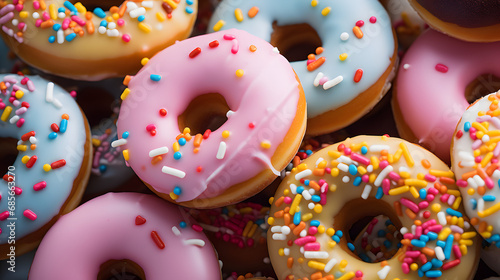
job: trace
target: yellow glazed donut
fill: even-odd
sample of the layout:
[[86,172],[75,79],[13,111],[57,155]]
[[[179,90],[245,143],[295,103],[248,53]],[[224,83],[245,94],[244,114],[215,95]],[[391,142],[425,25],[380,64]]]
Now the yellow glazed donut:
[[[269,218],[268,245],[271,261],[279,280],[318,279],[332,280],[361,279],[416,279],[421,277],[447,279],[473,279],[479,258],[479,243],[476,234],[463,214],[462,200],[454,180],[454,175],[444,163],[425,149],[400,139],[381,136],[358,136],[333,145],[317,152],[305,160],[284,179],[273,199]],[[367,217],[373,217],[381,214],[387,216],[403,236],[400,249],[391,258],[379,263],[366,263],[356,256],[352,242],[356,236],[350,237],[349,231],[356,222]]]
[[0,0],[0,31],[7,45],[23,60],[29,64],[46,72],[79,80],[98,80],[111,77],[121,77],[139,70],[141,66],[140,61],[145,57],[150,57],[176,41],[185,39],[190,35],[197,13],[197,0],[183,0],[113,1],[81,0],[82,2],[58,0]]

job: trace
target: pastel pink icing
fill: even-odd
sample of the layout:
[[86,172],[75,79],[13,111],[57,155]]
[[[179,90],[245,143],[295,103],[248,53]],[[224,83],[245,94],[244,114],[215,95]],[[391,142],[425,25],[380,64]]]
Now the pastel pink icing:
[[[46,279],[66,279],[79,280],[96,279],[101,264],[109,260],[129,259],[141,266],[147,279],[164,279],[167,274],[169,279],[198,279],[221,280],[219,264],[214,249],[204,234],[193,230],[186,214],[179,208],[155,196],[136,193],[108,193],[84,204],[68,214],[61,217],[45,236],[36,253],[29,275],[29,280]],[[166,246],[161,250],[151,238],[151,231],[156,231]],[[145,219],[145,223],[137,225],[135,220],[138,215]],[[184,229],[179,225],[183,221],[188,224]],[[173,233],[176,227],[178,234]],[[195,240],[198,245],[194,245]]]
[[396,89],[398,104],[404,120],[418,139],[418,143],[428,148],[443,160],[449,162],[450,158],[450,146],[454,130],[463,113],[469,105],[464,95],[466,86],[480,75],[485,74],[491,74],[500,77],[500,42],[492,43],[472,43],[458,40],[432,30],[428,30],[417,39],[405,55],[401,62],[396,84]]
[[[189,201],[198,198],[214,197],[236,184],[247,180],[270,168],[277,176],[279,172],[271,164],[270,159],[288,131],[296,113],[300,93],[299,84],[288,61],[267,42],[244,31],[232,29],[188,39],[177,43],[154,56],[128,84],[130,92],[122,104],[117,124],[119,136],[127,131],[129,135],[123,148],[128,151],[130,157],[128,163],[141,179],[153,187],[156,191],[169,194],[177,187],[181,190],[177,202]],[[199,152],[195,153],[192,139],[180,148],[181,159],[175,159],[173,146],[177,137],[185,128],[178,128],[178,117],[195,97],[209,93],[219,93],[225,98],[230,109],[228,120],[218,129],[210,134],[209,138],[202,141]],[[150,151],[161,147],[168,147],[168,153],[162,155],[163,159],[158,163],[152,165]],[[227,147],[222,160],[216,157],[224,143]],[[182,175],[172,175],[161,171],[166,169],[180,171]],[[202,51],[193,58],[188,55],[198,47]],[[161,76],[160,82],[151,80],[151,74]],[[244,70],[244,75],[240,78],[236,74],[238,69]],[[167,110],[167,116],[161,116],[159,112],[162,108]],[[154,137],[148,131],[148,127],[157,130]],[[222,138],[223,130],[230,133],[229,138]],[[217,39],[218,47],[210,47],[209,44]],[[269,148],[262,148],[262,142],[271,143]],[[256,51],[249,50],[251,45],[256,46]]]

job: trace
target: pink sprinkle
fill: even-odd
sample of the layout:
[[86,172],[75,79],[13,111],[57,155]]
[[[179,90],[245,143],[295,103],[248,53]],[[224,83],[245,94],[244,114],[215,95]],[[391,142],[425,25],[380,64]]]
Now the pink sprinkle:
[[308,234],[313,235],[315,235],[318,231],[317,227],[313,226],[311,226],[310,228],[309,226],[308,233]]
[[432,202],[434,200],[435,196],[431,194],[428,194],[426,198],[426,199],[428,202]]
[[5,103],[1,102],[0,103],[0,110],[1,110],[5,109],[6,105]]
[[153,124],[149,124],[146,128],[147,131],[149,132],[153,130],[156,130],[156,126]]
[[352,153],[351,155],[351,159],[364,165],[368,165],[370,164],[370,160],[363,156],[357,153]]
[[304,250],[309,251],[319,251],[321,248],[320,243],[316,242],[312,242],[305,244],[304,249]]
[[222,37],[226,40],[231,40],[235,39],[235,36],[230,34],[226,34]]
[[15,9],[19,12],[21,12],[23,9],[24,8],[22,4],[17,4],[15,7]]
[[355,277],[359,278],[363,277],[363,272],[359,270],[355,272]]
[[63,21],[62,25],[62,29],[64,30],[68,29],[71,21],[69,18],[65,18]]
[[422,227],[425,229],[430,226],[437,224],[436,220],[435,219],[431,219],[433,220],[430,220],[422,224]]
[[246,241],[248,247],[254,247],[252,246],[256,243],[255,242],[253,238],[251,238],[247,239],[247,243]]
[[371,21],[369,22],[373,24],[376,23],[377,19],[375,16],[372,16],[372,18],[371,16],[369,20]]
[[315,242],[316,241],[316,237],[312,236],[304,236],[306,237],[299,238],[294,241],[295,244],[299,246],[302,246],[306,244],[311,242]]
[[22,189],[16,186],[15,188],[14,186],[14,193],[17,195],[21,195],[22,193]]
[[9,211],[5,211],[1,213],[0,214],[0,221],[2,221],[6,220],[9,216]]
[[446,193],[444,194],[440,197],[441,202],[446,203],[450,195]]
[[45,21],[50,19],[50,16],[47,12],[43,12],[42,15],[42,20]]
[[428,182],[434,182],[436,181],[436,177],[432,175],[428,174],[425,174],[424,179]]
[[18,120],[16,124],[17,127],[19,128],[24,124],[25,120],[26,119],[22,118]]
[[429,226],[427,229],[427,230],[437,233],[441,232],[442,228],[442,227],[443,226],[439,225],[435,224],[437,225]]
[[33,7],[36,11],[37,10],[40,8],[40,3],[38,1],[34,1],[33,3]]
[[197,232],[202,232],[203,230],[204,229],[200,226],[195,224],[193,226],[192,224],[192,229],[196,231]]
[[448,67],[442,64],[436,64],[435,68],[438,72],[447,73],[448,71]]
[[364,25],[364,21],[362,20],[360,20],[356,22],[356,26],[361,27]]
[[412,258],[416,258],[420,255],[420,251],[407,251],[406,253],[405,251],[405,256],[408,257]]
[[117,25],[120,26],[121,26],[125,25],[125,21],[122,19],[118,19],[117,21]]
[[130,42],[131,38],[129,34],[125,34],[122,36],[122,40],[127,43]]
[[352,152],[351,149],[346,147],[344,150],[344,154],[347,156],[349,156],[351,153]]
[[37,219],[37,215],[31,210],[30,209],[26,209],[23,213],[24,216],[33,221]]
[[403,261],[405,263],[411,264],[414,260],[413,258],[404,258]]
[[84,25],[85,27],[86,21],[81,18],[75,15],[74,15],[70,17],[72,18],[71,19],[77,23],[79,25],[83,27]]
[[34,190],[37,191],[44,189],[46,186],[47,185],[45,181],[41,181],[41,182],[35,184],[33,187]]
[[44,21],[40,19],[37,19],[35,22],[35,26],[38,27],[40,27],[42,22]]
[[418,213],[419,209],[418,205],[412,201],[408,199],[404,198],[401,198],[400,200],[401,204],[407,207],[408,208],[412,211],[416,213]]
[[361,177],[363,182],[367,183],[368,181],[369,183],[369,176],[366,174]]
[[325,84],[328,80],[328,77],[322,77],[319,82],[320,86],[321,85]]
[[22,86],[23,85],[26,85],[29,80],[29,78],[28,77],[24,77],[21,81]]
[[393,171],[391,171],[388,175],[390,179],[396,182],[397,182],[401,179],[400,175]]
[[454,254],[457,259],[460,259],[462,255],[458,245],[456,245],[456,244],[452,246],[452,249]]
[[382,181],[382,186],[383,192],[385,195],[389,195],[390,185],[390,183],[389,179],[385,178]]
[[379,163],[379,168],[382,169],[383,169],[389,165],[388,161],[384,161],[386,160],[382,161]]
[[427,192],[433,195],[435,195],[439,193],[439,191],[434,187],[430,188],[429,188]]
[[73,98],[76,98],[77,94],[77,92],[75,91],[71,91],[70,94]]
[[456,185],[463,188],[466,187],[467,187],[468,184],[467,181],[460,179],[459,178],[456,182]]
[[307,65],[308,65],[316,60],[309,60],[311,59],[307,60]]
[[231,51],[233,54],[237,54],[237,53],[239,49],[239,45],[238,40],[235,39],[231,42],[233,42],[232,49],[231,47]]
[[290,197],[285,197],[284,199],[284,203],[287,204],[291,204],[292,202],[292,198]]
[[426,201],[420,201],[418,205],[420,209],[424,209],[428,207],[429,203]]

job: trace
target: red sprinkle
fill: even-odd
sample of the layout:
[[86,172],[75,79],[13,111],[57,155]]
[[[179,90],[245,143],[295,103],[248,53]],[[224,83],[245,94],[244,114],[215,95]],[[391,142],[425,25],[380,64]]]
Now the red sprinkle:
[[159,110],[159,114],[164,117],[165,116],[167,115],[167,110],[163,108]]
[[438,72],[447,73],[448,71],[448,67],[442,64],[437,64],[435,67],[435,68]]
[[14,180],[14,176],[10,176],[7,174],[6,173],[3,177],[3,180],[8,182],[12,182]]
[[5,211],[1,213],[0,214],[0,221],[2,221],[6,220],[9,216],[9,211]]
[[447,270],[456,266],[460,264],[461,260],[459,259],[455,259],[455,260],[448,262],[444,264],[443,264],[442,268],[443,270]]
[[63,159],[56,161],[52,163],[51,162],[51,167],[52,169],[56,169],[62,167],[66,165],[66,161]]
[[22,190],[21,188],[16,186],[15,188],[14,186],[14,193],[17,195],[21,195],[23,191]]
[[151,233],[151,237],[157,246],[158,248],[163,249],[165,248],[165,245],[160,237],[156,231],[152,231]]
[[190,58],[194,58],[195,57],[201,53],[201,49],[202,48],[198,47],[196,48],[192,51],[191,52],[189,55]]
[[26,166],[28,168],[32,168],[35,163],[37,160],[37,156],[35,155],[33,156],[27,161]]
[[377,19],[375,16],[371,16],[373,17],[370,17],[369,21],[370,19],[370,23],[373,23],[371,24],[376,23]]
[[153,124],[149,124],[146,128],[147,131],[150,132],[153,130],[156,130],[156,126]]
[[146,221],[146,219],[139,215],[137,217],[136,215],[135,224],[137,225],[141,225],[145,223]]
[[251,129],[255,128],[255,124],[252,122],[253,123],[249,123],[248,127],[249,125],[249,128],[253,128]]
[[52,123],[51,126],[52,131],[57,132],[59,132],[59,127],[56,123]]
[[28,77],[24,77],[21,81],[22,86],[23,85],[26,85],[29,79]]
[[203,228],[201,226],[197,225],[192,225],[192,229],[197,232],[202,232],[203,230]]
[[22,102],[21,105],[23,107],[29,108],[30,106],[31,105],[27,102]]
[[37,191],[44,189],[47,185],[48,184],[44,181],[42,181],[40,182],[35,184],[33,187],[34,190]]
[[150,132],[151,136],[155,136],[157,132],[156,130],[151,130]]
[[215,40],[211,42],[210,41],[209,46],[210,48],[214,48],[219,46],[219,42],[216,40]]
[[354,80],[354,82],[358,83],[361,79],[363,74],[363,70],[361,69],[357,69],[355,73]]
[[211,130],[209,129],[207,129],[203,135],[203,139],[208,139],[211,133]]
[[361,27],[364,25],[364,21],[362,20],[360,20],[356,22],[356,26]]
[[464,131],[460,130],[456,133],[456,138],[459,139],[463,136],[463,132]]
[[201,171],[202,173],[203,168],[202,170],[202,166],[198,166],[196,170],[196,171],[200,173]]
[[31,136],[35,136],[35,132],[33,131],[31,131],[27,133],[22,136],[21,135],[21,140],[24,141],[28,141]]
[[24,216],[33,221],[37,219],[37,215],[31,210],[30,209],[26,209],[23,213]]

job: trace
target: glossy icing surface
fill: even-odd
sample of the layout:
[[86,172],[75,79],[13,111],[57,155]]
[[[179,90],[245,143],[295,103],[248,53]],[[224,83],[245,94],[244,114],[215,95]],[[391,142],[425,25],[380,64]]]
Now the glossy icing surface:
[[[0,244],[5,244],[10,234],[9,223],[15,222],[15,237],[19,239],[39,229],[57,215],[73,189],[74,182],[79,174],[84,158],[85,145],[87,138],[85,126],[86,122],[77,104],[71,96],[61,88],[37,76],[28,76],[24,77],[15,75],[0,75],[0,87],[6,86],[6,90],[1,90],[0,99],[2,105],[0,125],[0,138],[10,137],[18,140],[18,155],[15,162],[11,163],[15,170],[11,170],[15,175],[14,184],[18,189],[11,193],[9,189],[10,184],[6,181],[7,177],[0,181],[0,212],[3,216],[0,222]],[[67,114],[66,131],[62,132],[63,114]],[[23,91],[23,96],[11,97],[12,90]],[[14,210],[9,209],[9,201],[15,200]],[[58,133],[53,130],[53,123],[59,128]],[[3,170],[2,176],[7,175],[7,170]],[[32,131],[31,136],[24,136]],[[48,103],[47,98],[53,100]]]
[[454,129],[462,114],[469,105],[465,97],[466,86],[479,76],[485,74],[491,74],[500,77],[500,56],[498,52],[500,43],[469,43],[452,38],[432,30],[426,30],[413,44],[402,59],[395,87],[397,102],[404,121],[421,144],[427,147],[446,162],[449,158],[449,150]]
[[[108,193],[84,204],[61,218],[48,232],[36,253],[30,273],[30,280],[43,279],[96,279],[101,265],[106,261],[126,259],[134,261],[143,269],[147,279],[165,279],[165,274],[170,279],[198,279],[217,280],[221,279],[218,260],[210,243],[204,234],[193,229],[199,229],[192,225],[187,215],[177,207],[155,196],[133,193]],[[54,257],[60,261],[54,262]]]
[[[268,244],[271,261],[279,279],[283,280],[292,274],[295,278],[332,277],[336,279],[420,279],[420,277],[450,279],[472,279],[477,266],[479,242],[474,231],[463,214],[460,193],[454,183],[454,175],[443,162],[423,148],[400,139],[376,136],[357,136],[320,150],[305,160],[288,175],[278,189],[272,202],[269,221]],[[368,263],[356,258],[349,248],[349,236],[350,225],[362,218],[380,214],[388,216],[402,234],[401,247],[393,258],[384,263]]]
[[[296,113],[300,94],[299,86],[294,73],[287,60],[274,51],[270,44],[244,31],[233,29],[225,31],[191,38],[177,43],[154,56],[146,65],[128,84],[129,93],[122,104],[117,124],[119,137],[126,152],[129,164],[139,177],[159,192],[168,194],[179,202],[188,201],[196,198],[213,197],[235,184],[245,181],[270,168],[277,176],[278,172],[271,164],[271,157],[287,133]],[[221,93],[231,110],[227,113],[228,119],[221,127],[207,135],[190,135],[190,130],[179,126],[178,118],[194,98],[205,93]],[[202,51],[191,59],[190,53],[198,48]],[[123,140],[125,131],[128,137]]]
[[[312,118],[345,105],[369,88],[378,80],[390,65],[395,46],[390,19],[382,5],[377,1],[346,1],[336,0],[316,1],[290,0],[284,1],[250,0],[248,1],[222,1],[217,8],[211,19],[208,31],[213,32],[215,26],[222,25],[221,30],[236,28],[245,30],[265,40],[270,42],[274,21],[279,25],[307,23],[316,30],[323,44],[321,53],[316,55],[313,60],[308,61],[306,57],[301,61],[290,62],[299,77],[305,92],[307,103],[308,118]],[[358,21],[363,21],[363,25],[359,28],[364,35],[360,38],[354,35],[353,29]],[[314,61],[320,62],[325,59],[324,64],[309,72],[308,65]],[[246,14],[254,7],[258,8],[258,12],[254,17],[250,17]],[[358,69],[362,69],[362,77],[358,82],[354,81]],[[243,15],[243,20],[239,21],[235,15],[237,8]],[[348,58],[342,60],[341,55]],[[331,86],[340,80],[338,84]]]

